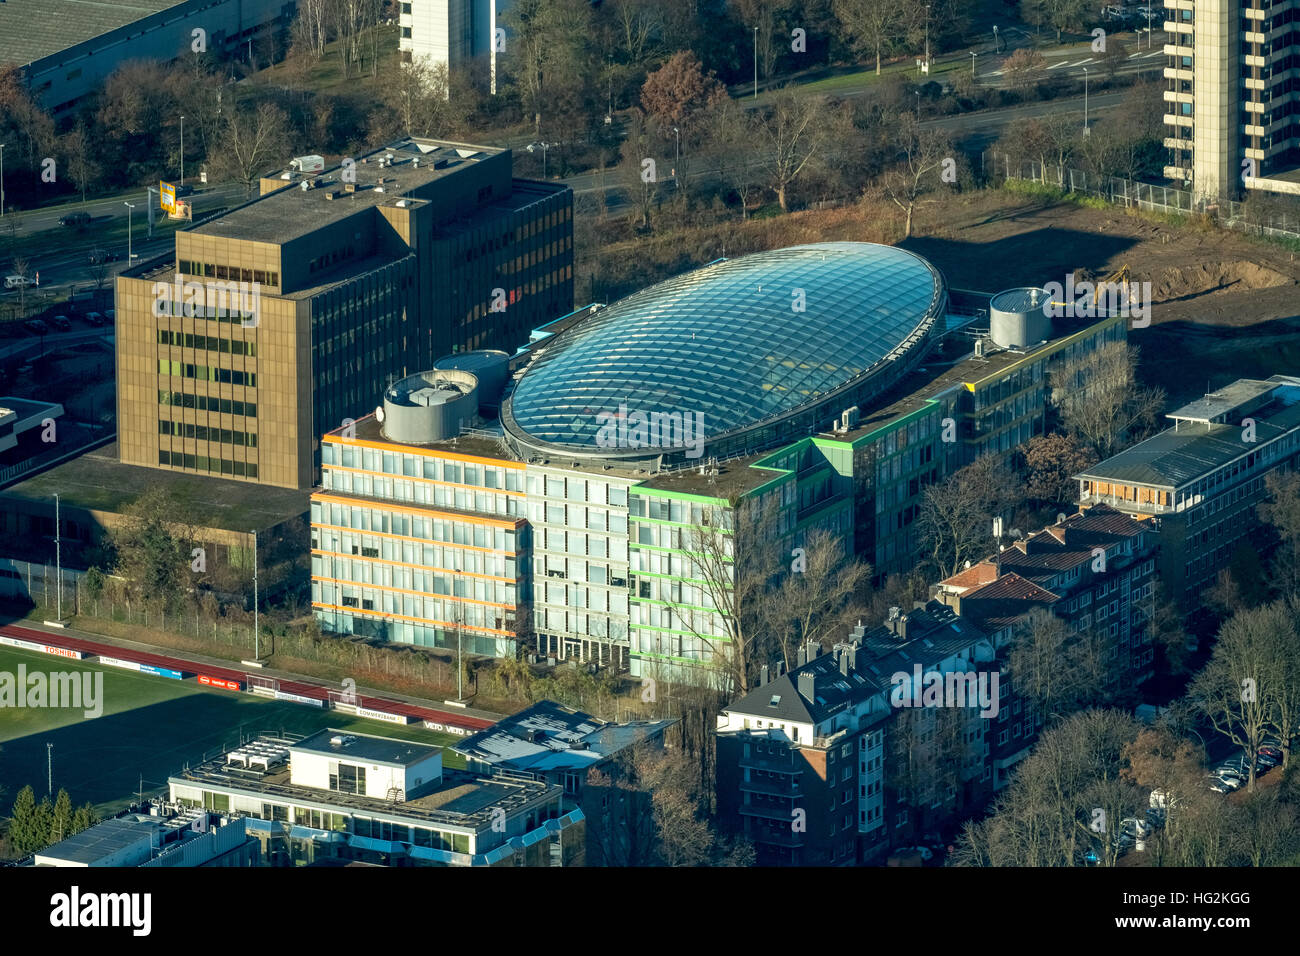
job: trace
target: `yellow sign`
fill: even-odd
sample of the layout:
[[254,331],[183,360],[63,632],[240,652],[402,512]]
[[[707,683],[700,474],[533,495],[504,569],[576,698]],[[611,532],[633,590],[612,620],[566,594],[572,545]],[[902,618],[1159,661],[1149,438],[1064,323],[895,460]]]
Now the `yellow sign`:
[[176,200],[174,185],[169,183],[160,181],[159,191],[161,208],[170,212],[174,209]]

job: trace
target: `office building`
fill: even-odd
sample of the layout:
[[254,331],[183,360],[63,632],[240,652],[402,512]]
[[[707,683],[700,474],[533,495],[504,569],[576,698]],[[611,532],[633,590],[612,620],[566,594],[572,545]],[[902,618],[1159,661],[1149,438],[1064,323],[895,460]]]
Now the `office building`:
[[[491,76],[495,77],[498,53],[507,52],[496,40],[498,29],[506,30],[499,19],[509,0],[401,0],[399,7],[399,49],[405,62],[418,59],[431,66],[440,64],[452,69],[462,67],[477,57],[486,58]],[[510,43],[507,35],[503,43]]]
[[319,436],[374,408],[375,398],[396,378],[428,368],[435,358],[454,351],[519,346],[533,328],[572,308],[572,195],[569,188],[512,178],[510,151],[410,138],[307,177],[290,171],[280,188],[177,233],[173,252],[124,272],[117,284],[118,422],[122,462],[306,490],[319,482]]
[[1245,189],[1300,194],[1300,124],[1295,107],[1300,98],[1287,65],[1300,49],[1288,7],[1261,0],[1164,0],[1167,64],[1164,68],[1168,162],[1163,175],[1187,183],[1199,201],[1241,197]]
[[1103,503],[1127,514],[1152,517],[1158,521],[1160,549],[1157,571],[1169,597],[1187,612],[1198,607],[1201,594],[1228,565],[1236,548],[1247,546],[1260,527],[1256,508],[1266,498],[1265,478],[1274,471],[1295,469],[1300,453],[1300,377],[1276,375],[1266,380],[1241,379],[1165,415],[1174,425],[1077,475],[1081,504]]
[[540,866],[581,865],[584,831],[581,809],[562,810],[560,788],[531,780],[482,777],[442,767],[442,748],[408,741],[326,729],[303,739],[267,735],[169,777],[171,801],[244,818],[249,833],[262,841],[265,858],[273,865],[304,864],[326,859],[342,859],[401,866]]
[[40,867],[86,868],[235,866],[242,867],[261,865],[260,845],[246,831],[244,820],[193,808],[177,812],[175,808],[156,806],[147,813],[133,813],[100,822],[35,854],[30,865]]
[[721,260],[605,307],[590,306],[533,332],[531,344],[514,356],[454,355],[385,391],[381,411],[324,436],[322,487],[313,497],[313,603],[326,630],[499,655],[527,646],[544,658],[592,660],[656,679],[716,680],[707,666],[725,649],[725,575],[700,573],[707,551],[731,536],[740,506],[740,547],[764,547],[786,555],[813,529],[827,529],[883,575],[912,568],[921,489],[984,453],[1004,454],[1045,427],[1050,363],[1125,338],[1124,317],[1074,322],[993,313],[990,297],[965,293],[955,313],[941,275],[928,262],[904,250],[864,243],[825,243]]

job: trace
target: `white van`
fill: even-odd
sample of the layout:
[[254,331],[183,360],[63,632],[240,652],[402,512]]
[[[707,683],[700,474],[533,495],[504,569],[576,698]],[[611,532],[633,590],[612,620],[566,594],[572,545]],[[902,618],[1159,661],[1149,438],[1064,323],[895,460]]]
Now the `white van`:
[[16,289],[25,286],[32,286],[37,284],[33,278],[18,275],[10,275],[5,278],[5,289]]

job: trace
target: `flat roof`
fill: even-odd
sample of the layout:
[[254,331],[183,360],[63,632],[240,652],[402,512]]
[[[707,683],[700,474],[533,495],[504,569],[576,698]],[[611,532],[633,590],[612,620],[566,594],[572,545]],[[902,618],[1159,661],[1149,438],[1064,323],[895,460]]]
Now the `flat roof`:
[[1243,442],[1243,428],[1239,422],[1209,424],[1194,422],[1177,424],[1072,477],[1076,478],[1155,487],[1172,491],[1194,482],[1225,464],[1245,455],[1262,444],[1300,426],[1300,379],[1293,379],[1294,384],[1282,381],[1272,383],[1279,390],[1274,401],[1250,413],[1255,422],[1255,443]]
[[[559,787],[533,780],[489,778],[444,767],[440,784],[437,789],[420,797],[400,802],[298,785],[291,782],[291,765],[282,765],[265,770],[228,765],[223,753],[171,776],[168,782],[176,786],[212,790],[333,812],[359,813],[367,817],[411,824],[481,831],[493,826],[496,808],[512,813],[561,791]],[[267,735],[259,739],[292,749],[300,745]]]
[[1277,386],[1276,382],[1247,379],[1241,379],[1189,403],[1166,415],[1169,419],[1208,423],[1224,416],[1241,406],[1266,394]]
[[266,528],[310,511],[310,492],[239,481],[233,479],[171,471],[121,463],[119,459],[115,441],[1,490],[0,497],[36,501],[53,508],[53,494],[60,493],[62,506],[119,514],[153,484],[163,484],[177,507],[196,526],[246,534],[254,528]]
[[57,0],[3,0],[0,4],[0,65],[26,65],[179,4],[181,0]]
[[158,819],[140,820],[129,816],[104,821],[38,852],[35,856],[86,865],[94,865],[104,858],[122,851],[138,843],[147,842],[152,846],[155,837],[163,828],[164,821]]
[[[341,164],[326,169],[309,182],[312,188],[304,190],[298,185],[266,194],[189,230],[192,234],[282,244],[366,210],[395,202],[409,192],[436,180],[447,178],[484,159],[508,152],[504,149],[443,141],[410,139],[366,153],[355,161],[355,192],[343,192],[347,184],[341,181]],[[393,164],[380,166],[377,160],[393,154]]]
[[289,745],[289,750],[390,766],[407,767],[441,753],[441,747],[403,740],[334,729],[326,729],[313,734],[297,743]]

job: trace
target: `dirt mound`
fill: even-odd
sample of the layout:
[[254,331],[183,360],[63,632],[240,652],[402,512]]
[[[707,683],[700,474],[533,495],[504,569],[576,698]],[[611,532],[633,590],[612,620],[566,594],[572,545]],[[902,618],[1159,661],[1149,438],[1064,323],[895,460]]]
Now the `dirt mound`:
[[1165,269],[1153,278],[1152,295],[1154,301],[1176,300],[1225,290],[1238,291],[1276,287],[1294,283],[1293,279],[1275,270],[1247,261],[1205,263],[1194,266]]

